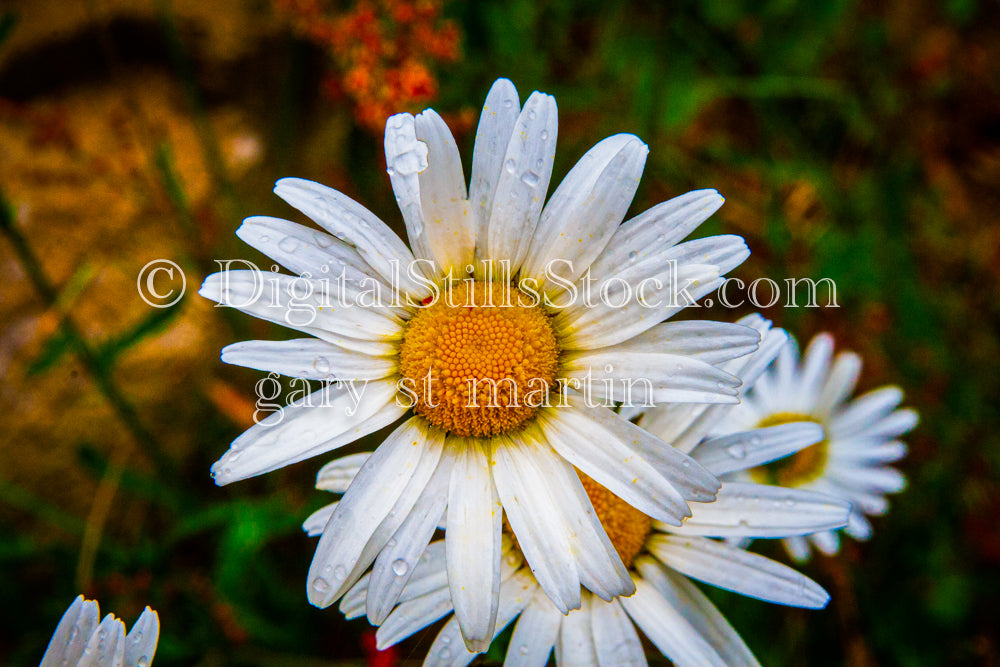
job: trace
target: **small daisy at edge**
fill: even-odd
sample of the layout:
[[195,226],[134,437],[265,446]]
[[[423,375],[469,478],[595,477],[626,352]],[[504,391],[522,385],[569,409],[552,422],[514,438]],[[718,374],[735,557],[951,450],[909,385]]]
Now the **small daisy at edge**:
[[[697,462],[591,398],[622,402],[627,381],[641,378],[652,402],[735,403],[740,380],[717,366],[755,350],[760,337],[754,329],[726,322],[663,322],[713,290],[750,254],[741,237],[719,236],[680,242],[724,203],[715,190],[698,190],[663,203],[623,223],[649,151],[636,136],[621,134],[604,139],[585,154],[546,201],[555,152],[557,121],[555,98],[535,91],[522,106],[512,82],[500,78],[487,96],[478,128],[468,188],[455,139],[435,111],[392,116],[386,124],[385,147],[389,176],[407,231],[409,247],[368,210],[335,190],[301,179],[281,179],[274,192],[319,224],[329,234],[276,218],[249,217],[237,232],[240,238],[298,275],[231,271],[207,277],[199,294],[312,336],[288,341],[246,341],[222,350],[226,362],[298,378],[333,381],[300,403],[287,406],[239,436],[211,470],[217,484],[227,484],[337,449],[406,417],[367,460],[326,524],[308,575],[307,598],[320,608],[333,604],[373,565],[373,577],[389,577],[396,562],[413,563],[429,541],[445,508],[447,575],[455,612],[468,648],[482,651],[492,639],[498,614],[504,517],[552,604],[564,613],[581,606],[581,586],[606,601],[635,591],[632,580],[588,501],[576,468],[644,515],[677,526],[691,513],[688,503],[712,501],[720,487],[717,478]],[[390,588],[368,611],[375,621],[386,618],[398,594]],[[468,383],[494,383],[496,402],[475,402]],[[355,300],[346,306],[326,304],[332,282]],[[602,298],[579,299],[588,282]],[[526,399],[538,386],[548,390],[536,404]],[[368,302],[372,290],[391,297]],[[624,298],[643,285],[642,298]]]
[[[824,439],[786,459],[740,473],[741,478],[764,483],[823,492],[850,501],[854,507],[844,532],[857,540],[866,540],[872,535],[872,527],[866,516],[878,516],[888,512],[887,494],[903,491],[907,483],[903,474],[888,465],[906,456],[906,445],[897,438],[917,426],[918,412],[908,408],[898,408],[904,396],[899,386],[884,386],[851,400],[861,369],[861,359],[854,352],[842,352],[833,358],[834,342],[831,335],[822,332],[813,338],[800,361],[796,341],[790,338],[772,366],[757,381],[745,383],[743,403],[733,407],[719,432],[805,421],[819,424],[824,429]],[[829,530],[806,536],[788,537],[783,542],[791,557],[798,561],[808,560],[812,547],[827,555],[837,554],[841,545],[838,532]]]

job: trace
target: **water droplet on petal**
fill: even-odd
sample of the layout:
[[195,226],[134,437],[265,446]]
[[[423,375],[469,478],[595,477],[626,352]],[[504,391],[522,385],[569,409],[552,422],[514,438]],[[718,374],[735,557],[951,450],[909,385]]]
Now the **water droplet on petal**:
[[313,367],[317,372],[325,375],[331,372],[331,365],[329,360],[325,357],[320,356],[315,359],[313,363]]
[[299,240],[296,238],[291,236],[287,236],[280,240],[278,244],[279,249],[285,252],[292,252],[296,250],[299,246]]
[[144,655],[139,658],[136,664],[136,667],[148,667],[149,663],[148,657]]
[[393,562],[391,566],[394,573],[398,576],[404,576],[409,570],[409,565],[404,559],[398,559]]
[[512,159],[508,159],[505,164],[505,168],[507,172],[512,173],[516,172],[516,162]]
[[324,594],[329,591],[331,587],[328,581],[322,577],[318,577],[313,580],[312,585],[313,590],[320,594]]
[[334,239],[330,236],[317,231],[318,232],[314,232],[314,238],[316,245],[322,248],[326,248],[332,246],[334,243]]
[[638,258],[638,254],[637,252],[633,250],[628,253],[628,257],[629,261],[633,262]]
[[505,108],[512,108],[513,104],[513,100],[509,99],[505,99],[503,104]]
[[548,139],[549,134],[547,130],[543,130],[540,135],[541,140],[544,141]]
[[530,187],[534,187],[538,185],[540,178],[536,172],[530,171],[526,171],[521,177],[522,182]]
[[522,655],[527,655],[528,651],[528,647],[525,645],[523,645],[519,647],[519,653]]
[[447,660],[451,657],[451,653],[450,649],[446,648],[442,648],[439,652],[439,657],[442,661]]
[[338,565],[333,571],[334,577],[338,580],[343,580],[346,578],[347,574],[346,568],[342,565]]
[[735,444],[728,447],[726,451],[732,458],[739,459],[744,459],[747,454],[745,446],[741,444]]

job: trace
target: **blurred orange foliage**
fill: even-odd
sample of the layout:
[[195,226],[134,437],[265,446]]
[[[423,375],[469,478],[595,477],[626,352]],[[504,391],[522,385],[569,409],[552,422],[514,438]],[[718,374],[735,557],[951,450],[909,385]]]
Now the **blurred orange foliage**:
[[278,7],[290,15],[294,29],[304,37],[323,48],[333,59],[338,74],[328,76],[324,84],[325,93],[333,98],[346,97],[353,103],[356,120],[364,127],[377,134],[383,131],[386,119],[394,113],[423,106],[436,98],[439,86],[431,68],[436,62],[447,63],[459,60],[460,31],[454,22],[441,18],[442,3],[438,0],[359,0],[346,10],[327,0],[275,0]]

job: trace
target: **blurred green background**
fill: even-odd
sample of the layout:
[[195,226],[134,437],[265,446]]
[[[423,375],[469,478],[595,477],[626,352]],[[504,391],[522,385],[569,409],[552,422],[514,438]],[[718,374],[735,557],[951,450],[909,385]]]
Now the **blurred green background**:
[[[236,665],[410,664],[421,659],[432,633],[408,640],[384,663],[371,662],[369,626],[307,605],[303,587],[314,544],[298,527],[310,512],[331,500],[311,488],[324,457],[222,489],[209,480],[208,467],[249,422],[258,373],[221,364],[217,351],[236,339],[289,337],[290,333],[212,306],[194,293],[217,259],[244,257],[270,265],[232,235],[242,218],[253,213],[302,219],[269,191],[276,178],[294,174],[343,190],[401,230],[384,165],[380,128],[387,113],[434,106],[454,128],[468,169],[477,114],[492,80],[509,76],[523,96],[536,88],[556,95],[561,117],[554,183],[601,137],[634,132],[651,146],[633,213],[692,188],[715,187],[728,198],[724,208],[698,232],[744,235],[753,256],[732,275],[741,278],[829,277],[837,283],[839,308],[770,308],[764,314],[804,339],[824,329],[865,358],[862,389],[898,383],[922,417],[901,467],[911,482],[865,545],[849,541],[837,559],[817,558],[804,569],[834,596],[824,612],[793,610],[710,591],[764,665],[1000,665],[995,607],[1000,595],[1000,413],[1000,309],[996,296],[1000,279],[1000,5],[982,0],[644,2],[543,0],[417,2],[394,0],[21,0],[0,5],[0,373],[0,665],[36,665],[58,618],[79,591],[131,623],[147,603],[159,611],[163,627],[156,664]],[[172,258],[187,271],[187,295],[173,308],[152,309],[136,293],[139,269],[155,258]],[[733,319],[747,312],[715,309],[694,316]],[[763,552],[782,558],[778,545],[758,543]]]

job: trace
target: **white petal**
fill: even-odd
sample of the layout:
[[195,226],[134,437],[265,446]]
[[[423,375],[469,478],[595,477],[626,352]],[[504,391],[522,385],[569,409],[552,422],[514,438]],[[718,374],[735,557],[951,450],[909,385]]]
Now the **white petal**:
[[555,648],[556,664],[568,667],[591,667],[598,664],[598,660],[594,643],[594,638],[591,632],[590,613],[590,597],[586,596],[580,609],[572,612],[563,619]]
[[362,452],[335,459],[324,465],[317,474],[316,483],[316,489],[334,493],[345,493],[356,475],[370,456],[372,452]]
[[451,461],[449,457],[442,457],[432,477],[409,514],[376,559],[370,575],[366,605],[367,615],[370,623],[377,626],[383,622],[399,599],[432,537],[446,505],[451,471]]
[[536,91],[529,97],[515,123],[503,160],[503,167],[499,174],[490,210],[484,257],[496,261],[510,260],[510,274],[516,274],[528,251],[529,244],[535,232],[548,188],[554,159],[558,125],[556,101],[553,97]]
[[112,615],[108,614],[103,619],[97,629],[91,636],[83,653],[75,667],[122,667],[124,660],[125,638],[125,628],[123,623]]
[[[412,600],[442,589],[447,590],[447,571],[444,552],[444,539],[428,545],[420,557],[400,597],[399,602]],[[342,598],[339,607],[340,611],[349,619],[356,618],[366,613],[367,590],[370,577],[370,573],[362,577]]]
[[660,352],[631,351],[628,342],[596,350],[566,353],[561,362],[562,375],[568,380],[578,380],[592,395],[628,405],[648,405],[665,402],[736,403],[739,379],[706,362],[694,358]]
[[856,467],[844,467],[836,466],[831,468],[828,474],[831,479],[843,485],[861,489],[873,490],[882,493],[897,493],[906,488],[906,477],[896,469],[885,467],[878,468]]
[[97,603],[86,599],[80,594],[63,615],[49,643],[39,667],[60,667],[64,665],[75,665],[80,658],[91,636],[99,624],[99,608]]
[[600,288],[585,308],[583,296],[566,294],[553,301],[558,311],[553,319],[554,325],[565,334],[562,342],[564,349],[596,349],[625,341],[647,330],[688,306],[694,304],[704,295],[718,288],[722,283],[717,267],[708,265],[669,265],[665,267],[657,266],[657,274],[645,276],[635,283],[609,283],[609,289]]
[[850,503],[835,497],[804,490],[749,483],[725,482],[722,487],[715,502],[692,504],[693,516],[680,527],[662,526],[664,530],[682,535],[696,535],[712,537],[740,537],[773,538],[807,534],[823,530],[840,528],[846,525],[851,507]]
[[791,558],[798,563],[805,563],[810,559],[811,553],[811,548],[806,538],[802,536],[794,536],[783,539],[782,542]]
[[840,413],[832,417],[829,423],[829,429],[833,437],[839,438],[857,434],[876,421],[880,420],[893,411],[902,400],[903,394],[899,387],[887,386],[870,392],[854,400]]
[[715,650],[684,617],[647,581],[640,579],[636,582],[637,591],[634,596],[621,599],[621,605],[644,633],[656,646],[665,655],[678,667],[705,667],[709,666],[726,667],[721,657]]
[[557,639],[563,616],[553,605],[542,589],[537,588],[529,604],[520,615],[514,628],[508,647],[503,667],[545,667]]
[[212,467],[212,475],[217,484],[222,485],[271,471],[335,449],[392,423],[407,410],[396,402],[396,383],[390,380],[327,386],[272,414],[234,440],[229,449]]
[[585,437],[592,439],[599,437],[620,442],[628,449],[637,453],[652,465],[655,470],[686,500],[709,502],[714,498],[720,484],[717,478],[690,458],[669,445],[608,409],[601,406],[588,406],[583,398],[571,395],[567,397],[568,409],[560,406],[555,408],[568,419],[576,421]]
[[125,667],[149,667],[152,663],[157,647],[159,636],[159,619],[157,613],[147,606],[139,618],[132,627],[125,639],[124,663]]
[[815,403],[827,380],[834,344],[832,336],[826,333],[820,333],[813,338],[804,353],[800,378],[800,391],[802,400],[811,404]]
[[[392,187],[406,227],[408,240],[417,258],[434,261],[434,256],[425,222],[420,195],[420,173],[429,168],[429,149],[426,143],[417,139],[415,118],[410,113],[399,113],[387,119],[384,141],[386,164]],[[442,268],[436,265],[429,275],[437,275]]]
[[687,578],[663,566],[648,556],[644,556],[636,561],[636,568],[641,574],[643,579],[651,584],[665,601],[676,610],[719,655],[727,666],[739,665],[755,666],[759,664],[739,635],[709,599]]
[[901,441],[886,441],[880,438],[856,438],[846,441],[838,441],[829,453],[831,460],[845,466],[857,467],[866,464],[878,464],[894,462],[904,457],[907,452],[907,446]]
[[603,427],[574,406],[555,408],[539,412],[538,421],[550,445],[562,456],[601,485],[647,515],[668,522],[679,523],[682,518],[690,515],[690,510],[680,493],[647,461],[615,433]]
[[[498,79],[490,89],[483,107],[476,134],[469,191],[470,211],[476,222],[476,269],[480,268],[479,261],[488,258],[487,250],[488,227],[498,183],[501,177],[504,160],[520,111],[520,103],[516,87],[507,79]],[[554,146],[555,136],[553,131],[552,141]]]
[[258,340],[237,342],[223,348],[221,358],[226,363],[280,374],[284,376],[315,380],[377,380],[397,372],[398,363],[394,358],[372,356],[349,350],[315,338],[277,341]]
[[417,139],[425,143],[428,150],[428,167],[419,173],[419,193],[426,235],[435,260],[443,273],[448,274],[450,269],[456,278],[466,276],[466,267],[474,261],[475,231],[475,219],[469,211],[465,181],[458,149],[451,132],[445,123],[435,111],[428,109],[414,118]]
[[696,537],[656,535],[648,541],[649,551],[668,566],[688,576],[721,588],[774,603],[811,608],[823,608],[830,598],[820,586],[791,568],[766,558],[717,541]]
[[[524,609],[532,598],[537,586],[532,576],[525,570],[520,570],[502,584],[499,594],[499,605],[495,633],[486,641],[487,645]],[[443,667],[463,667],[471,662],[477,654],[466,651],[458,640],[460,632],[456,618],[452,618],[442,629],[429,649],[424,665]]]
[[[552,457],[545,466],[549,485],[552,489],[565,523],[571,530],[574,556],[581,584],[603,600],[609,600],[616,596],[633,594],[634,584],[598,518],[575,469],[569,463],[552,452]],[[552,451],[544,442],[544,436],[535,429],[527,429],[522,436],[529,446],[533,444],[548,451]]]
[[415,277],[408,272],[414,261],[414,256],[399,237],[370,211],[343,194],[314,182],[293,178],[283,178],[276,183],[274,191],[281,198],[314,220],[332,234],[357,250],[360,255],[389,285],[397,287],[418,300],[430,295],[431,291],[428,283]]
[[507,437],[498,436],[493,439],[493,478],[508,521],[523,554],[538,582],[558,609],[564,614],[580,606],[580,577],[576,567],[569,528],[559,510],[561,498],[553,493],[546,477],[549,468],[559,463],[555,454],[527,444],[516,444]]
[[851,513],[848,524],[845,532],[855,539],[861,541],[868,540],[872,534],[872,527],[869,521],[860,512],[856,511]]
[[833,363],[832,367],[816,401],[816,413],[825,417],[833,413],[848,398],[855,388],[860,372],[862,364],[860,357],[852,352],[845,352],[837,355]]
[[689,357],[714,365],[744,356],[757,350],[760,340],[760,335],[755,329],[737,324],[707,321],[680,321],[660,324],[625,342],[615,346],[635,352],[658,352]]
[[720,476],[737,471],[746,470],[782,458],[823,440],[824,434],[822,427],[814,422],[796,422],[735,433],[706,440],[692,451],[691,456],[715,475]]
[[807,539],[822,553],[828,556],[833,556],[839,551],[840,545],[839,535],[831,531],[826,531],[809,535]]
[[393,432],[370,456],[340,501],[321,537],[309,570],[307,592],[310,603],[322,608],[331,605],[355,583],[408,514],[437,466],[443,446],[443,434],[435,429],[428,429],[422,418],[413,417]]
[[366,263],[357,250],[335,237],[320,231],[282,219],[264,216],[254,216],[245,219],[235,233],[242,240],[295,273],[316,278],[326,277],[331,280],[336,280],[342,275],[346,280],[376,284],[385,289],[390,288],[375,270]]
[[315,511],[303,522],[302,527],[303,531],[310,537],[319,537],[328,523],[336,508],[339,503],[335,502],[326,505]]
[[[396,607],[376,632],[377,646],[379,650],[384,650],[436,621],[452,611],[450,594],[447,588],[442,588],[412,600],[404,602]],[[464,653],[464,648],[459,641],[456,648]]]
[[312,335],[345,348],[369,354],[388,354],[393,349],[385,344],[402,337],[402,321],[384,309],[378,310],[350,303],[341,304],[335,296],[324,293],[326,286],[320,281],[282,274],[265,274],[258,271],[229,271],[208,275],[198,293],[224,307],[231,307],[261,319]]
[[617,272],[626,264],[636,264],[650,260],[659,262],[662,253],[684,238],[721,207],[724,201],[717,191],[709,189],[690,192],[662,203],[627,221],[617,228],[605,251],[591,266],[591,277],[595,280],[601,280]]
[[878,437],[887,438],[899,436],[913,429],[919,423],[919,417],[916,411],[909,409],[900,409],[860,430],[856,435],[874,438]]
[[591,631],[597,655],[598,663],[601,667],[634,666],[638,667],[647,665],[641,642],[632,621],[621,607],[617,599],[607,602],[591,599],[590,604]]
[[588,151],[567,175],[543,210],[523,265],[523,275],[540,279],[542,287],[552,279],[552,272],[571,282],[581,276],[601,253],[624,217],[637,189],[649,148],[635,136],[622,134],[607,138]]
[[449,585],[457,619],[466,645],[470,651],[485,651],[493,637],[496,620],[500,582],[500,557],[502,518],[502,510],[492,478],[490,462],[487,453],[479,442],[468,440],[448,441],[454,460],[449,495],[446,536],[446,551]]

